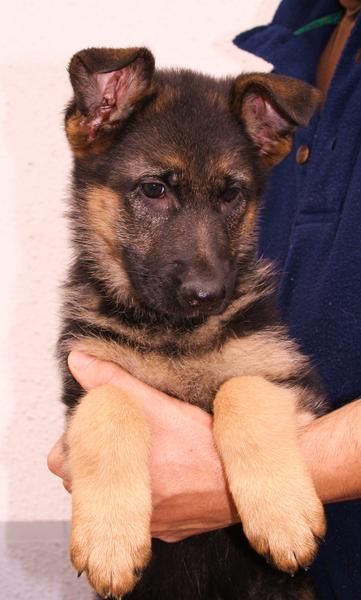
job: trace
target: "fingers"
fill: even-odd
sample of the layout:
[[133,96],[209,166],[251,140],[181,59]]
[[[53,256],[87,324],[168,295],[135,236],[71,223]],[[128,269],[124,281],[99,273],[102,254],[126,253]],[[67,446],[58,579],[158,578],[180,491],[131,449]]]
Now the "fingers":
[[63,479],[63,485],[65,489],[68,493],[71,493],[72,489],[71,486],[71,482],[69,480],[65,479]]
[[47,458],[47,464],[50,471],[59,477],[62,478],[66,477],[64,465],[65,456],[64,455],[63,441],[63,437],[59,438],[50,451]]
[[71,491],[71,485],[66,469],[65,464],[65,460],[63,440],[63,436],[59,438],[50,451],[47,458],[47,464],[50,471],[57,476],[63,479],[63,484],[65,489],[70,493]]

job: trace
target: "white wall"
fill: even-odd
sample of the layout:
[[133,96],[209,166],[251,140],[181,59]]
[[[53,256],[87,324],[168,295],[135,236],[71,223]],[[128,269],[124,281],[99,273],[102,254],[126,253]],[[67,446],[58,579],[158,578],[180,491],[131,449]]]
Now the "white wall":
[[278,0],[183,0],[176,2],[169,0],[40,0],[2,0],[0,31],[0,172],[1,176],[0,235],[2,269],[0,303],[0,521],[62,520],[68,516],[69,500],[60,483],[48,473],[45,465],[47,451],[62,429],[63,409],[59,402],[59,380],[53,355],[58,329],[59,285],[69,258],[66,229],[63,214],[71,157],[62,130],[62,110],[71,94],[65,66],[74,52],[86,46],[115,46],[148,45],[153,51],[159,65],[183,65],[214,74],[235,74],[246,69],[269,70],[267,65],[234,48],[230,42],[236,33],[253,25],[267,22],[273,15]]

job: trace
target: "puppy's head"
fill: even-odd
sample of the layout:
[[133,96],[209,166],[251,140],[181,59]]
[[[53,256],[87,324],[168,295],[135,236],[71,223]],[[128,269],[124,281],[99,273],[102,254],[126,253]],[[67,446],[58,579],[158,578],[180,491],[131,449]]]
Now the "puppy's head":
[[80,255],[95,276],[118,301],[144,307],[170,318],[183,319],[221,313],[239,291],[240,282],[254,266],[256,240],[255,225],[265,173],[289,152],[295,127],[307,124],[318,102],[317,92],[307,84],[276,75],[248,74],[232,79],[218,80],[188,71],[154,71],[154,59],[146,48],[82,50],[72,58],[69,70],[75,96],[66,113],[66,132],[75,157],[73,225]]

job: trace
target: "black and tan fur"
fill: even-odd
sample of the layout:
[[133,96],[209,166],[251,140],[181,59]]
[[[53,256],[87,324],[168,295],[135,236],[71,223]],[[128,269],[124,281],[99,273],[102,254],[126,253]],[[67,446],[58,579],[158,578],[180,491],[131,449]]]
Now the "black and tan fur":
[[[89,49],[74,55],[69,68],[75,96],[66,113],[66,131],[74,155],[73,190],[70,215],[75,255],[65,288],[64,323],[58,349],[64,374],[64,402],[69,406],[66,445],[73,490],[71,557],[77,571],[84,571],[100,596],[166,600],[243,600],[310,599],[314,597],[305,572],[289,575],[310,564],[325,530],[323,509],[300,455],[296,430],[323,410],[323,398],[307,358],[301,354],[278,318],[274,303],[272,266],[257,257],[257,217],[266,173],[290,150],[294,128],[307,123],[317,104],[317,93],[305,84],[274,75],[251,74],[220,80],[187,71],[154,71],[154,59],[147,49]],[[150,439],[147,423],[134,398],[108,385],[84,395],[66,369],[66,356],[74,347],[115,362],[146,383],[214,414],[214,435],[242,525],[168,545],[150,538],[151,499],[148,460]]]

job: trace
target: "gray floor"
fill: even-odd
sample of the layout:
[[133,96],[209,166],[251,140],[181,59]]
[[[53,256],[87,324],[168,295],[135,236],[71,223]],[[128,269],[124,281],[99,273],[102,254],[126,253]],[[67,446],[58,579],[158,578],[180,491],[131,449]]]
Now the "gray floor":
[[5,600],[92,600],[93,596],[84,577],[78,579],[74,570],[70,564],[68,554],[68,527],[66,523],[58,522],[12,522],[8,523],[0,523],[0,567],[1,581],[0,598]]

